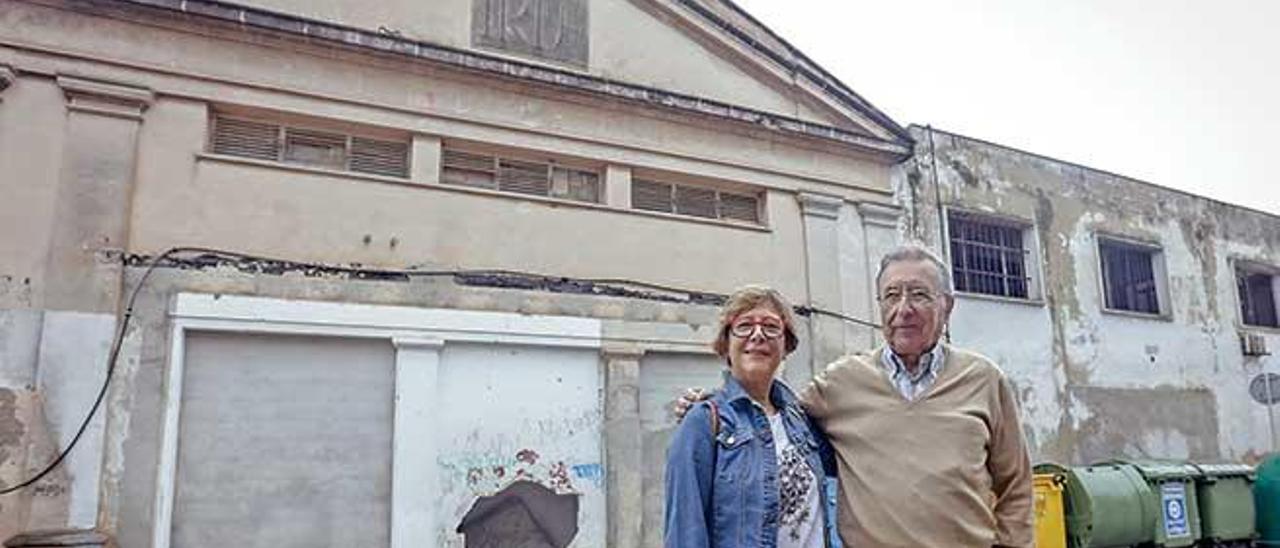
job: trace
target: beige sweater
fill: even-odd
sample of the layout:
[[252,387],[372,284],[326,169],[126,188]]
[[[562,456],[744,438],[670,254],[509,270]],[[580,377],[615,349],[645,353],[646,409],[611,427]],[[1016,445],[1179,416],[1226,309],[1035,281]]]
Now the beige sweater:
[[891,547],[932,547],[941,548],[1006,546],[1033,547],[1033,498],[1030,461],[1021,431],[1014,393],[1001,371],[989,360],[974,353],[947,346],[945,365],[931,388],[914,401],[906,401],[892,385],[880,361],[883,348],[872,353],[848,356],[828,366],[801,395],[804,406],[829,435],[837,455],[840,491],[838,525],[842,538],[856,548]]

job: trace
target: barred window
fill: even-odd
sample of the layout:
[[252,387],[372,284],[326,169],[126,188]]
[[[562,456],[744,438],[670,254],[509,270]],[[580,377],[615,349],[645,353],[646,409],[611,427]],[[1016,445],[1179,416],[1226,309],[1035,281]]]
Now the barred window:
[[550,162],[520,159],[466,151],[447,147],[443,151],[441,181],[446,184],[592,203],[599,203],[601,199],[599,171],[564,166]]
[[1241,311],[1242,323],[1249,326],[1272,327],[1280,327],[1280,316],[1277,309],[1277,294],[1280,290],[1280,277],[1268,273],[1243,270],[1237,270],[1237,286]]
[[1105,304],[1108,309],[1153,314],[1161,313],[1159,292],[1156,274],[1156,261],[1158,250],[1150,247],[1106,239],[1099,239],[1099,246],[1103,275]]
[[952,211],[948,213],[948,227],[953,275],[956,291],[1025,299],[1029,297],[1029,280],[1027,262],[1028,252],[1024,245],[1024,233],[1027,226],[1011,222]]
[[409,175],[409,140],[386,140],[283,125],[217,114],[213,121],[210,151],[214,153],[323,168],[405,178]]
[[661,212],[695,217],[761,224],[759,196],[740,192],[732,192],[692,185],[676,184],[635,178],[632,182],[631,193],[632,209]]

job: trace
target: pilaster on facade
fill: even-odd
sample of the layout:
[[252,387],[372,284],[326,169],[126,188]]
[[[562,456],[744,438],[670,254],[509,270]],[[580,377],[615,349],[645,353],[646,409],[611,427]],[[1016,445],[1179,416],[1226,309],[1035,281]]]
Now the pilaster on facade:
[[605,175],[605,188],[606,204],[621,209],[630,209],[632,205],[631,201],[632,171],[630,167],[612,164],[606,166]]
[[56,79],[57,84],[64,92],[69,110],[141,120],[143,112],[154,102],[154,93],[148,88],[127,85],[60,74]]
[[605,367],[605,448],[607,468],[607,509],[610,522],[608,528],[608,546],[620,548],[639,548],[643,538],[643,442],[640,411],[640,361],[645,351],[636,345],[605,345],[601,352]]
[[395,391],[392,468],[391,548],[431,545],[437,526],[433,499],[440,490],[437,467],[421,464],[437,462],[439,451],[437,443],[437,425],[432,419],[432,409],[437,400],[441,354],[446,342],[439,338],[398,336],[391,339],[396,350],[395,365]]
[[[904,210],[899,206],[877,202],[858,202],[855,209],[860,221],[857,227],[851,227],[850,234],[858,233],[853,240],[861,246],[858,259],[859,266],[851,266],[850,271],[845,273],[847,311],[870,320],[877,317],[875,277],[878,273],[880,258],[900,244],[901,238],[898,226]],[[847,343],[859,348],[871,348],[878,343],[878,334],[874,329],[857,328],[849,330]]]
[[[799,193],[797,198],[803,217],[806,268],[807,304],[821,309],[839,311],[843,304],[843,293],[840,263],[840,239],[839,222],[844,203],[840,197],[813,193]],[[809,373],[814,374],[827,364],[845,353],[844,327],[839,320],[823,315],[812,315],[809,319],[812,353]]]
[[433,135],[415,134],[412,139],[410,164],[411,168],[411,179],[414,183],[423,184],[434,184],[439,183],[443,153],[442,139]]
[[65,124],[61,174],[58,186],[52,234],[47,260],[46,301],[50,308],[88,312],[115,313],[121,284],[119,255],[127,248],[127,220],[137,152],[137,140],[143,113],[154,101],[154,94],[146,88],[73,76],[60,75],[55,79],[65,96],[68,113]]

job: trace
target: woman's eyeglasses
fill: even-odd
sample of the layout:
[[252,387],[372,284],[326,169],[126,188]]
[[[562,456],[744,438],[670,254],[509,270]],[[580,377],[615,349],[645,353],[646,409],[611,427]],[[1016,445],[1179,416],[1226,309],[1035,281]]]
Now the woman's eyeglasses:
[[785,328],[781,325],[769,323],[759,323],[744,322],[733,324],[730,329],[730,333],[734,336],[740,338],[749,338],[759,329],[762,335],[768,339],[776,339],[782,336],[785,332]]

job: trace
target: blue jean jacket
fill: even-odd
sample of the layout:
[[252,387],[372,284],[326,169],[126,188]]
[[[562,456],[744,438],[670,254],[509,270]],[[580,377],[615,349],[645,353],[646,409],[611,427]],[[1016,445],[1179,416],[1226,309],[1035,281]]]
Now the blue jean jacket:
[[[711,398],[719,415],[719,435],[712,441],[711,405],[705,402],[692,407],[675,432],[668,450],[665,480],[666,493],[664,543],[665,548],[775,548],[779,523],[779,496],[777,482],[777,459],[767,416],[749,397],[740,384],[726,370],[724,387]],[[803,452],[819,484],[828,490],[835,485],[834,481],[821,481],[827,476],[834,476],[834,461],[829,443],[800,407],[796,395],[785,385],[775,379],[771,389],[771,401],[783,416],[783,423],[792,444]],[[832,547],[835,533],[833,510],[827,502],[833,498],[824,492],[820,497],[828,545]]]

